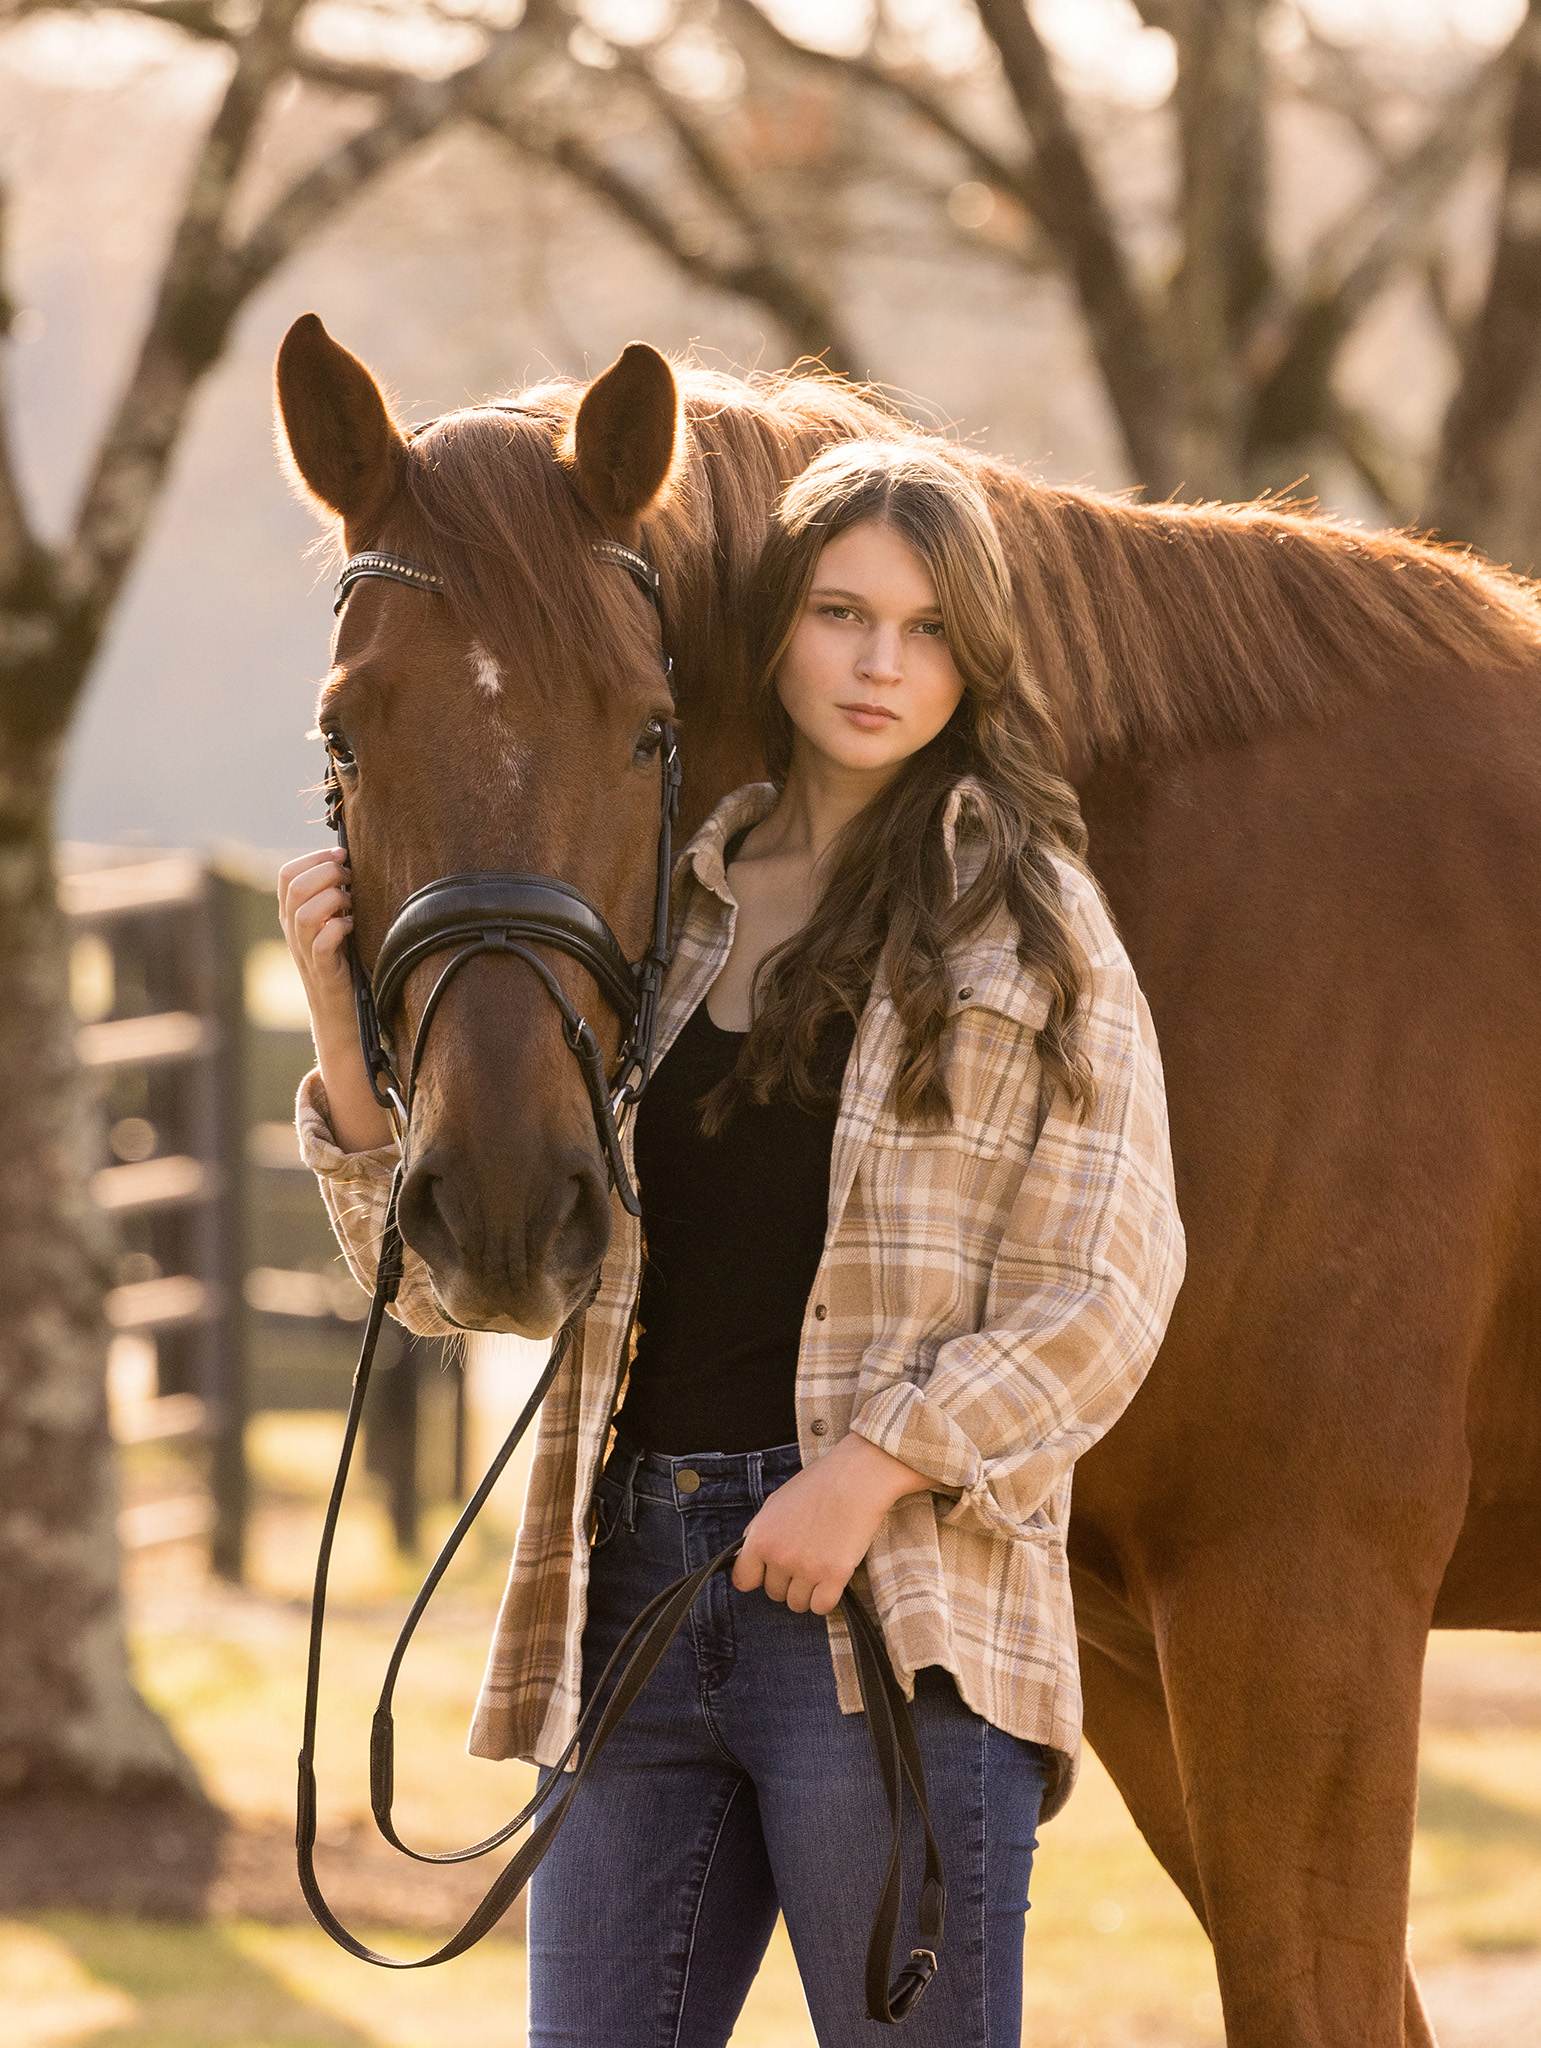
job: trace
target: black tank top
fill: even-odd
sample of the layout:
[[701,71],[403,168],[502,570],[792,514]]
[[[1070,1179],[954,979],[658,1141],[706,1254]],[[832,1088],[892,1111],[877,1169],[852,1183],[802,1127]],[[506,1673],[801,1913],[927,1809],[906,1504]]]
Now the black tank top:
[[[794,1389],[802,1320],[824,1244],[836,1106],[815,1115],[786,1102],[741,1107],[718,1138],[701,1136],[698,1101],[732,1071],[745,1035],[716,1027],[703,999],[655,1071],[636,1114],[635,1155],[644,1244],[636,1353],[618,1427],[632,1442],[661,1453],[747,1452],[797,1441]],[[854,1023],[842,1018],[819,1048],[820,1074],[836,1088],[854,1039]]]

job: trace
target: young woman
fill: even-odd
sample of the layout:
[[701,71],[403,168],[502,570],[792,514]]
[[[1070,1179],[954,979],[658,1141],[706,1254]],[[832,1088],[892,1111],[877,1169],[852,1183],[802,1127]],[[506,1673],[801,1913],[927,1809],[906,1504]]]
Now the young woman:
[[[471,1746],[552,1762],[621,1633],[654,1592],[742,1536],[731,1584],[718,1577],[611,1742],[530,1889],[530,2041],[542,2048],[721,2048],[782,1909],[821,2044],[883,2038],[865,2014],[862,1963],[889,1826],[836,1603],[854,1576],[913,1704],[950,1899],[943,1965],[904,2028],[915,2048],[1015,2048],[1020,2032],[1023,1925],[1036,1822],[1069,1794],[1081,1707],[1065,1545],[1072,1466],[1130,1399],[1159,1344],[1183,1266],[1159,1063],[1149,1015],[1082,856],[1085,838],[1045,706],[1015,636],[1007,570],[986,503],[961,470],[930,450],[901,443],[844,445],[820,457],[783,495],[750,594],[770,777],[725,798],[683,856],[656,1071],[634,1123],[641,1234],[621,1212],[568,1397],[549,1396],[505,1608]],[[300,1134],[355,1272],[372,1285],[381,1192],[395,1163],[364,1081],[340,951],[348,922],[336,864],[313,856],[284,870],[283,920],[311,997],[321,1066],[300,1094]],[[401,1312],[416,1328],[439,1328],[421,1269],[409,1268]],[[613,1375],[635,1310],[635,1349],[611,1434]],[[552,1613],[568,1617],[556,1657],[529,1657]]]

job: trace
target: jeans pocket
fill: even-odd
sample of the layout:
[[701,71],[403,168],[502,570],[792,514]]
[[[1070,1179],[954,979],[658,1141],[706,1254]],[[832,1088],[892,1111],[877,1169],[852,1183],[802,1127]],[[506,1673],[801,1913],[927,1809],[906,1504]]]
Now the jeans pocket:
[[597,1482],[591,1498],[588,1521],[590,1550],[594,1551],[604,1547],[614,1535],[621,1521],[625,1495],[617,1482],[602,1476]]

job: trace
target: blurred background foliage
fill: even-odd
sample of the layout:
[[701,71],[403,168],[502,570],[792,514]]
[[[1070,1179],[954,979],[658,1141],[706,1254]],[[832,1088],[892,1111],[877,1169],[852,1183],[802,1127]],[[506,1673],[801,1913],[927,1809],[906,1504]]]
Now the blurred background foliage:
[[[269,365],[287,322],[312,307],[390,382],[408,419],[552,375],[589,376],[633,336],[745,371],[811,358],[891,388],[924,420],[1013,456],[1047,478],[1193,498],[1289,491],[1368,522],[1412,522],[1528,570],[1541,563],[1541,7],[1521,0],[411,0],[143,0],[86,6],[0,0],[0,1054],[11,1082],[0,1106],[0,1495],[0,1791],[93,1800],[83,1841],[101,1871],[186,1861],[184,1824],[113,1834],[112,1805],[201,1782],[231,1823],[207,1852],[206,1925],[152,1927],[102,1907],[0,1923],[4,2044],[516,2041],[522,1972],[516,1929],[441,1976],[386,1980],[329,1951],[293,1892],[288,1822],[305,1585],[338,1418],[322,1411],[263,1412],[246,1429],[253,1493],[246,1585],[212,1579],[197,1535],[134,1551],[121,1630],[116,1510],[174,1487],[184,1450],[153,1438],[109,1453],[101,1301],[123,1258],[86,1196],[103,1156],[101,1106],[75,1072],[66,926],[54,907],[56,821],[82,861],[236,840],[275,855],[316,837],[311,707],[331,620],[322,578],[301,559],[315,531],[272,461]],[[1411,1941],[1447,2043],[1532,2041],[1541,1992],[1541,1666],[1533,1640],[1435,1640]],[[1205,1942],[1090,1759],[1084,1789],[1045,1839],[1029,1936],[1029,2033],[1052,2048],[1221,2039]],[[395,1548],[383,1480],[365,1478],[345,1525],[332,1659],[323,1873],[351,1912],[404,1938],[463,1909],[462,1893],[374,1856],[361,1770],[370,1693],[412,1570]],[[453,1580],[409,1680],[402,1748],[408,1817],[428,1841],[460,1839],[518,1793],[518,1774],[465,1760],[462,1735],[517,1508],[517,1481]],[[490,1349],[469,1361],[465,1423],[473,1468],[529,1363]],[[742,2044],[810,2039],[780,1940],[737,2037]],[[84,1703],[66,1742],[41,1671]]]

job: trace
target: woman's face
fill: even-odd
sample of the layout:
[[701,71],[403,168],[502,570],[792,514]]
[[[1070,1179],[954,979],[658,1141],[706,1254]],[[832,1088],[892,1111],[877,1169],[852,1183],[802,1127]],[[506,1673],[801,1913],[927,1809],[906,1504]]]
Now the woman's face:
[[847,529],[822,550],[803,612],[777,670],[776,688],[794,728],[793,770],[801,756],[884,782],[943,729],[965,690],[948,648],[930,572],[918,552],[889,525],[870,519]]

